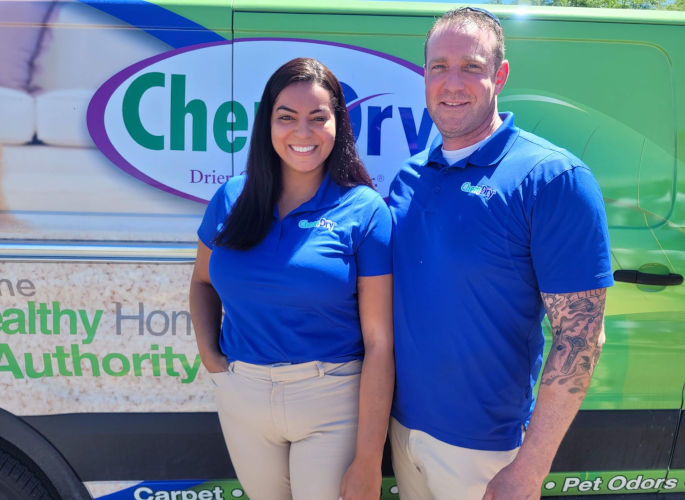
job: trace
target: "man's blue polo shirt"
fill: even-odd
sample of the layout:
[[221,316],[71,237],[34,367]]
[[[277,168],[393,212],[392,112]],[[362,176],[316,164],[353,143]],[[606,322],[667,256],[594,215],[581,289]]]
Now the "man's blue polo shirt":
[[509,450],[521,445],[521,425],[527,425],[534,405],[533,389],[541,366],[544,340],[541,325],[544,310],[540,292],[565,293],[607,287],[613,284],[605,211],[599,186],[588,168],[574,155],[514,126],[512,114],[502,114],[503,124],[482,146],[469,157],[452,166],[445,165],[440,137],[425,151],[411,158],[398,174],[391,187],[390,207],[394,225],[395,345],[397,384],[392,413],[405,427],[424,431],[442,441],[458,446],[486,450]]
[[340,187],[326,175],[314,197],[280,220],[276,209],[270,231],[260,244],[246,252],[214,245],[213,240],[246,182],[243,176],[233,178],[221,187],[210,201],[198,232],[201,241],[212,250],[209,267],[211,281],[221,299],[225,311],[220,338],[221,351],[230,359],[259,364],[314,361],[341,362],[362,358],[364,353],[357,302],[357,277],[392,273],[390,241],[392,229],[388,207],[378,193],[366,186]]

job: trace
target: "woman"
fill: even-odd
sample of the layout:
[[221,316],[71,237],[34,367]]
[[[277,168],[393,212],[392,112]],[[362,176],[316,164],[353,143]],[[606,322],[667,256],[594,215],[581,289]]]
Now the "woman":
[[357,154],[341,87],[334,75],[317,60],[297,58],[281,66],[267,82],[255,120],[245,176],[235,177],[220,188],[209,204],[198,233],[200,239],[190,290],[190,307],[200,355],[215,384],[217,405],[225,439],[239,480],[252,500],[308,499],[379,499],[381,480],[381,463],[394,381],[392,346],[392,289],[390,246],[391,223],[388,209],[372,184]]

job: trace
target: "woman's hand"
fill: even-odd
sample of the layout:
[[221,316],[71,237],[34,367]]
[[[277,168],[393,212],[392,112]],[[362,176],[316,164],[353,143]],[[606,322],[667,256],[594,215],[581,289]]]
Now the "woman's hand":
[[201,356],[203,365],[209,373],[219,373],[224,372],[228,370],[229,364],[228,360],[224,354],[220,353],[212,353],[211,355],[207,354]]

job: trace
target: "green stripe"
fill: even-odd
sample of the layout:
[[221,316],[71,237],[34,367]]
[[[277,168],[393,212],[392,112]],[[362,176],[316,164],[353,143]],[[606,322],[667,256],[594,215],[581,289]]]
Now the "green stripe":
[[[242,489],[241,485],[236,478],[231,480],[210,481],[200,484],[190,490],[194,491],[207,490],[212,490],[216,487],[220,487],[223,492],[223,498],[228,500],[234,498],[242,500],[249,500],[249,498]],[[392,477],[384,477],[382,481],[381,496],[381,500],[396,500],[400,497],[397,493],[396,480]]]
[[[395,2],[382,2],[351,0],[343,2],[321,2],[321,0],[290,0],[286,2],[282,0],[233,0],[234,11],[253,12],[323,13],[337,14],[352,13],[404,16],[420,16],[435,17],[458,5],[453,3]],[[662,24],[681,25],[685,24],[685,12],[676,11],[633,9],[605,9],[531,6],[513,5],[488,5],[487,8],[503,20],[507,19],[550,20],[635,23],[642,24]]]
[[[667,493],[685,492],[685,469],[668,471],[664,470],[593,472],[575,472],[553,473],[547,476],[543,483],[542,496],[565,496],[613,494]],[[237,479],[218,481],[209,481],[193,488],[194,491],[212,489],[218,486],[223,490],[225,499],[238,498],[245,500],[250,500],[242,489]],[[381,500],[395,500],[399,498],[397,491],[397,484],[394,477],[384,477],[382,483]]]
[[575,472],[553,473],[549,474],[543,483],[542,496],[565,496],[603,494],[624,494],[685,492],[685,469],[670,471],[662,470],[624,471],[600,472]]

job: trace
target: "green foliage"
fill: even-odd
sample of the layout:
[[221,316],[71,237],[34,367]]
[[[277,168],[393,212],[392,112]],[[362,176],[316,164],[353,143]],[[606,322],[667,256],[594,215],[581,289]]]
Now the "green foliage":
[[673,2],[668,2],[668,4],[665,9],[672,10],[678,10],[685,11],[685,0],[676,0]]
[[[515,0],[513,4],[522,4],[542,6],[582,7],[597,8],[638,9],[650,9],[685,10],[685,0]],[[489,0],[493,4],[501,4],[504,0]]]

